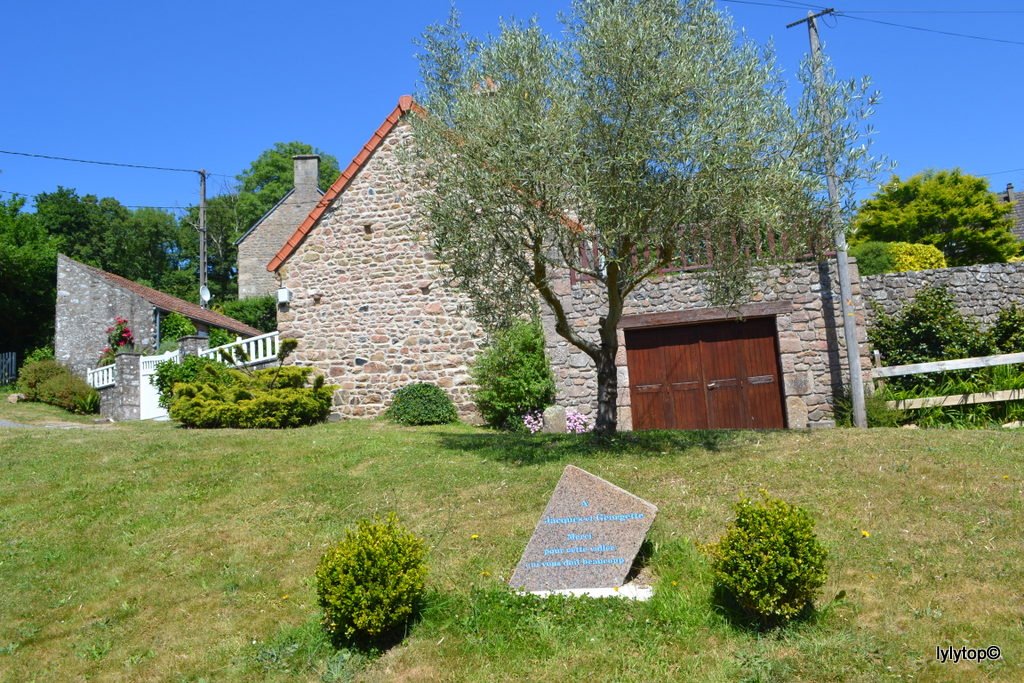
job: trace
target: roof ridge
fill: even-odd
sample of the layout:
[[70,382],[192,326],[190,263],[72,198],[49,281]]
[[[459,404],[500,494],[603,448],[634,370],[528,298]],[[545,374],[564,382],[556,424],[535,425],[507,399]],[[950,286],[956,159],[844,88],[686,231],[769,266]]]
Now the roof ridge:
[[421,109],[411,95],[404,95],[399,98],[397,105],[364,145],[346,168],[331,185],[307,216],[267,265],[267,271],[276,271],[294,252],[303,241],[326,210],[351,182],[405,113]]
[[174,296],[101,269],[75,260],[64,254],[59,254],[64,258],[85,268],[93,274],[102,278],[109,283],[126,290],[142,298],[158,309],[179,313],[188,318],[244,335],[255,336],[263,335],[263,332],[231,317],[202,307]]

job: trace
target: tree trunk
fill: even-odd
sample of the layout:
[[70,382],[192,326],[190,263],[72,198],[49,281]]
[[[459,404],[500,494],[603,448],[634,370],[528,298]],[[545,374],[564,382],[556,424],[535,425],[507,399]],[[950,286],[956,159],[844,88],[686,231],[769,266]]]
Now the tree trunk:
[[610,436],[615,434],[617,430],[617,369],[615,363],[617,345],[614,341],[610,344],[603,342],[597,358],[595,360],[597,368],[597,395],[598,399],[597,414],[594,431],[597,435]]

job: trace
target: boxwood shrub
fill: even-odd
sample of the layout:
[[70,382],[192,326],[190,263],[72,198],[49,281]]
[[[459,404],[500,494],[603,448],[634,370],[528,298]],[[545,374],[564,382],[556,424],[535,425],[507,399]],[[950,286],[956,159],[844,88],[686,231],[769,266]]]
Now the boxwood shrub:
[[735,506],[736,518],[717,543],[704,548],[711,558],[716,586],[732,598],[747,614],[764,627],[776,626],[798,616],[809,607],[827,576],[825,565],[828,553],[815,536],[813,520],[805,509],[770,497],[762,490],[762,499],[755,502],[744,498]]
[[343,540],[330,547],[320,561],[315,574],[316,587],[319,603],[323,610],[323,626],[336,642],[354,642],[358,644],[391,644],[382,641],[395,640],[401,629],[416,612],[423,593],[427,568],[425,561],[427,545],[400,524],[392,513],[383,519],[359,520],[355,529],[349,529]]
[[440,387],[427,383],[418,383],[405,386],[395,392],[392,403],[385,413],[386,417],[400,424],[409,425],[421,425],[444,424],[458,421],[457,412],[451,400]]

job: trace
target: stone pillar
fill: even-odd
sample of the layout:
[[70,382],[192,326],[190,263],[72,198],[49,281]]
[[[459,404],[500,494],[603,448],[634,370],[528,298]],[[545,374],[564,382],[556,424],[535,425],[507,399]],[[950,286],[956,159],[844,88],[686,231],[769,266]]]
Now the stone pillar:
[[142,353],[120,353],[115,356],[115,363],[117,376],[113,396],[111,411],[106,417],[112,418],[116,421],[139,420],[141,415],[140,406],[141,401],[140,392],[140,364]]
[[209,340],[208,336],[191,335],[178,338],[179,349],[181,357],[192,355],[196,357],[200,352],[209,349]]

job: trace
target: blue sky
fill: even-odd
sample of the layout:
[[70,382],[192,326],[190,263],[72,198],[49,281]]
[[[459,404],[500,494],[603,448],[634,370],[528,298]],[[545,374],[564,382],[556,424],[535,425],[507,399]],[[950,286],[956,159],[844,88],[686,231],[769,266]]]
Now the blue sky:
[[[428,24],[445,20],[450,0],[395,0],[391,2],[230,0],[86,3],[57,0],[49,3],[17,2],[5,9],[5,38],[0,44],[4,95],[0,104],[0,150],[211,171],[210,194],[218,193],[263,150],[278,141],[300,140],[317,146],[347,164],[403,94],[414,92],[417,76],[414,40]],[[999,14],[944,14],[935,10],[1017,9],[1016,3],[969,3],[965,0],[837,0],[851,16],[825,19],[820,31],[840,77],[869,76],[884,98],[875,115],[875,150],[898,162],[897,173],[904,177],[928,168],[960,167],[970,173],[989,175],[992,189],[1004,189],[1007,181],[1024,190],[1024,137],[1019,133],[1024,89],[1017,87],[1024,46],[924,32],[853,19],[858,17],[1012,41],[1024,41],[1024,11]],[[108,167],[0,154],[0,190],[32,195],[64,185],[85,193],[114,197],[130,206],[184,206],[197,202],[198,184],[195,174]],[[761,4],[718,2],[756,42],[774,41],[780,64],[791,77],[807,47],[807,29],[784,26],[805,16],[809,3],[786,0],[758,0]],[[459,1],[465,28],[478,37],[496,31],[499,17],[538,18],[549,31],[558,31],[557,13],[568,9],[569,0]],[[933,13],[852,14],[871,10],[928,10]]]

